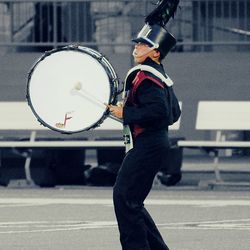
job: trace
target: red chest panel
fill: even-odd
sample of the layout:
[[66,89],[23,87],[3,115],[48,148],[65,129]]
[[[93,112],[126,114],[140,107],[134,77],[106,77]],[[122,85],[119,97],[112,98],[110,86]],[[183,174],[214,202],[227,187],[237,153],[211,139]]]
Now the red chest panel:
[[132,87],[130,96],[130,100],[135,106],[136,104],[135,98],[136,92],[137,90],[140,85],[143,81],[143,80],[147,79],[151,81],[157,85],[162,88],[164,88],[164,87],[163,83],[155,78],[145,74],[143,71],[139,71],[136,75],[133,81],[132,82]]
[[[151,81],[157,85],[161,88],[164,88],[164,84],[159,80],[158,80],[155,78],[145,74],[143,71],[139,71],[136,75],[133,81],[132,82],[132,87],[129,96],[129,102],[135,106],[137,105],[135,95],[136,97],[136,92],[138,88],[143,81],[143,80],[147,79]],[[136,124],[134,124],[133,129],[133,134],[135,137],[142,133],[145,129],[142,127]]]

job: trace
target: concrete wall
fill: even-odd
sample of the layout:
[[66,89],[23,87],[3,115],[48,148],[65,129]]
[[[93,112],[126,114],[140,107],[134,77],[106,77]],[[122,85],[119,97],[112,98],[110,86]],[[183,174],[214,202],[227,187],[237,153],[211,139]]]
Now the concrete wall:
[[[195,124],[197,108],[197,104],[199,100],[250,100],[250,53],[170,53],[164,61],[165,68],[170,77],[175,81],[175,91],[179,98],[183,103],[183,111],[180,131],[176,132],[171,133],[178,136],[184,136],[188,139],[210,139],[211,132],[195,131]],[[42,54],[36,53],[15,53],[13,54],[8,54],[0,58],[0,101],[24,101],[26,94],[26,85],[28,73],[33,64]],[[122,82],[127,71],[131,66],[131,58],[129,54],[121,55],[112,55],[108,56]]]
[[176,93],[183,102],[183,113],[181,125],[181,132],[187,139],[200,139],[209,137],[211,133],[205,132],[198,132],[194,130],[196,117],[197,105],[199,100],[250,100],[250,53],[183,53],[181,54],[173,53],[166,59],[165,66],[167,71],[175,82]]

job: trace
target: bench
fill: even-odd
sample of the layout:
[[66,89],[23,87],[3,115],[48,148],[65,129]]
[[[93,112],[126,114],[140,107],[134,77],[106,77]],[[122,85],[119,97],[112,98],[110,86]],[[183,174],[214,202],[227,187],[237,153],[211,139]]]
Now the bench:
[[[37,120],[26,102],[0,102],[0,113],[2,118],[0,125],[0,130],[5,131],[29,131],[29,136],[28,140],[18,140],[21,138],[16,138],[11,140],[4,138],[0,141],[0,149],[6,148],[17,149],[27,149],[26,152],[31,152],[24,154],[25,160],[25,165],[24,165],[26,180],[28,184],[32,184],[33,182],[30,171],[30,166],[32,155],[32,149],[45,148],[82,148],[91,149],[104,148],[125,147],[122,137],[117,140],[117,138],[112,139],[110,135],[107,141],[107,139],[98,140],[86,138],[89,140],[77,140],[73,138],[69,140],[63,140],[53,139],[49,140],[37,139],[37,134],[41,131],[50,131],[49,129],[40,124]],[[122,131],[122,124],[110,118],[106,118],[102,124],[98,128],[94,129],[97,134],[101,131],[110,134],[115,131]],[[174,124],[170,127],[170,130],[178,130],[180,126],[180,118],[179,121]],[[56,134],[60,135],[59,133]]]
[[218,165],[219,161],[219,150],[242,148],[250,148],[250,141],[245,141],[241,140],[237,141],[225,141],[225,137],[222,132],[229,131],[241,131],[250,130],[250,101],[200,101],[198,104],[198,108],[196,122],[196,130],[202,130],[215,131],[215,140],[182,140],[178,141],[178,146],[183,148],[204,149],[204,148],[213,150],[215,152],[214,156],[213,163],[215,174],[215,182],[223,182],[220,173]]
[[[70,141],[58,141],[54,140],[48,141],[36,141],[37,132],[42,131],[50,131],[48,128],[39,123],[26,102],[0,102],[0,111],[2,119],[0,125],[0,130],[14,131],[23,130],[30,131],[29,141],[0,141],[0,147],[24,147],[28,148],[43,147],[59,147],[59,148],[64,146],[69,147],[86,147],[90,148],[101,147],[116,147],[124,146],[123,140],[98,141],[94,140],[82,141],[78,141],[74,140]],[[106,118],[102,124],[98,127],[94,129],[97,131],[122,131],[123,127],[122,124],[110,118]],[[180,126],[180,118],[176,123],[169,127],[170,130],[178,130]]]

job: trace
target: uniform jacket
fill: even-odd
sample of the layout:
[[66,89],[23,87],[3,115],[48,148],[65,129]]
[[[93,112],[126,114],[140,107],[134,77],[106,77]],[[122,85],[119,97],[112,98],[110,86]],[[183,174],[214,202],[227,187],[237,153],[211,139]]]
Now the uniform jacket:
[[[135,137],[143,133],[149,132],[151,133],[155,131],[163,130],[167,131],[169,123],[168,120],[170,109],[168,100],[167,100],[165,88],[167,87],[160,78],[149,72],[145,71],[138,70],[131,73],[127,78],[126,86],[128,93],[123,112],[124,116],[124,125],[129,125],[133,135]],[[154,62],[154,61],[148,58],[142,65],[147,65],[152,67],[168,78],[168,77],[165,73],[163,66]]]

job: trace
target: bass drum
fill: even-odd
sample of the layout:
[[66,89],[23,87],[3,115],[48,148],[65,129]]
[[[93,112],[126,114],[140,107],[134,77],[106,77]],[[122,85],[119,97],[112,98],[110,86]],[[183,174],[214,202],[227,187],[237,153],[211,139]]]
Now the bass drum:
[[90,48],[78,46],[69,46],[52,50],[45,53],[35,64],[30,71],[27,84],[27,98],[29,106],[40,123],[53,130],[64,133],[75,133],[89,130],[99,126],[109,114],[106,104],[116,104],[117,100],[119,82],[115,71],[107,59],[100,53]]

